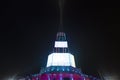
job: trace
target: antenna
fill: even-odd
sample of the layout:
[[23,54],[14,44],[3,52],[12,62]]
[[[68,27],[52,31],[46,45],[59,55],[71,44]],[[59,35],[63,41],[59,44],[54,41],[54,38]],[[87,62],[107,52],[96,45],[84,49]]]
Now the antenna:
[[59,22],[60,20],[59,25],[59,31],[63,31],[63,12],[64,4],[64,0],[59,0],[59,7],[60,17],[59,17],[60,19]]

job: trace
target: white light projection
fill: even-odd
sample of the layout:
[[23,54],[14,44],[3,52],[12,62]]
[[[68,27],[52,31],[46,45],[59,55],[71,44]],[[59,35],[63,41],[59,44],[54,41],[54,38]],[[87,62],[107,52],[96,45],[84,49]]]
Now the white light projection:
[[55,46],[53,47],[62,48],[60,47],[67,48],[68,47],[67,42],[68,41],[55,41]]
[[68,53],[53,53],[48,56],[47,67],[52,66],[70,66],[75,67],[75,65],[74,56],[72,54]]

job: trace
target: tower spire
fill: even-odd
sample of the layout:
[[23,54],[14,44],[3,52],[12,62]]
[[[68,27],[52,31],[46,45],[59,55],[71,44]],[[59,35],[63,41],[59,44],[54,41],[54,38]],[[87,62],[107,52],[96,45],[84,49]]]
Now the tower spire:
[[64,4],[64,0],[59,0],[59,13],[60,15],[59,20],[60,18],[59,23],[59,32],[63,32],[63,12]]
[[48,56],[47,67],[54,66],[70,66],[75,67],[75,62],[74,57],[70,52],[69,54],[68,47],[68,43],[66,39],[66,36],[64,32],[58,32],[56,38],[55,45],[54,43],[53,53],[52,53]]
[[68,44],[66,38],[66,36],[64,32],[58,32],[56,38],[55,44],[54,47],[53,52],[60,53],[68,53],[69,51],[68,52],[69,48],[68,50]]

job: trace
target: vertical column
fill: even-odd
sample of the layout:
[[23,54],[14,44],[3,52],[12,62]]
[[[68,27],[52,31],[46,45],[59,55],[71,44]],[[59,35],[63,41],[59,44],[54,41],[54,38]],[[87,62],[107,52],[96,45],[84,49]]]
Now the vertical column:
[[74,74],[70,74],[70,76],[71,80],[74,80],[73,75]]
[[48,80],[50,80],[50,75],[48,73]]
[[60,74],[59,77],[60,75],[60,80],[64,79],[63,78],[61,72]]

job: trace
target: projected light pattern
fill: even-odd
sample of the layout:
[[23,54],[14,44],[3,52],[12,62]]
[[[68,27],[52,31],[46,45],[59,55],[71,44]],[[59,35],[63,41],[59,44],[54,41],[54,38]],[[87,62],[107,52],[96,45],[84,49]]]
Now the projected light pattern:
[[52,66],[70,66],[75,67],[75,65],[74,56],[72,54],[68,53],[53,53],[48,56],[48,60],[47,67]]
[[60,48],[67,48],[67,46],[68,48],[67,41],[55,41],[55,46],[53,47]]
[[[41,75],[40,80],[84,80],[84,77],[77,74],[67,73],[63,72],[65,73],[56,73],[46,74],[42,74],[42,77]],[[90,80],[89,78],[88,80]]]
[[47,67],[42,69],[40,72],[41,74],[46,73],[60,72],[63,73],[61,72],[74,73],[81,75],[82,75],[82,73],[80,69],[69,66],[50,66],[52,67]]

